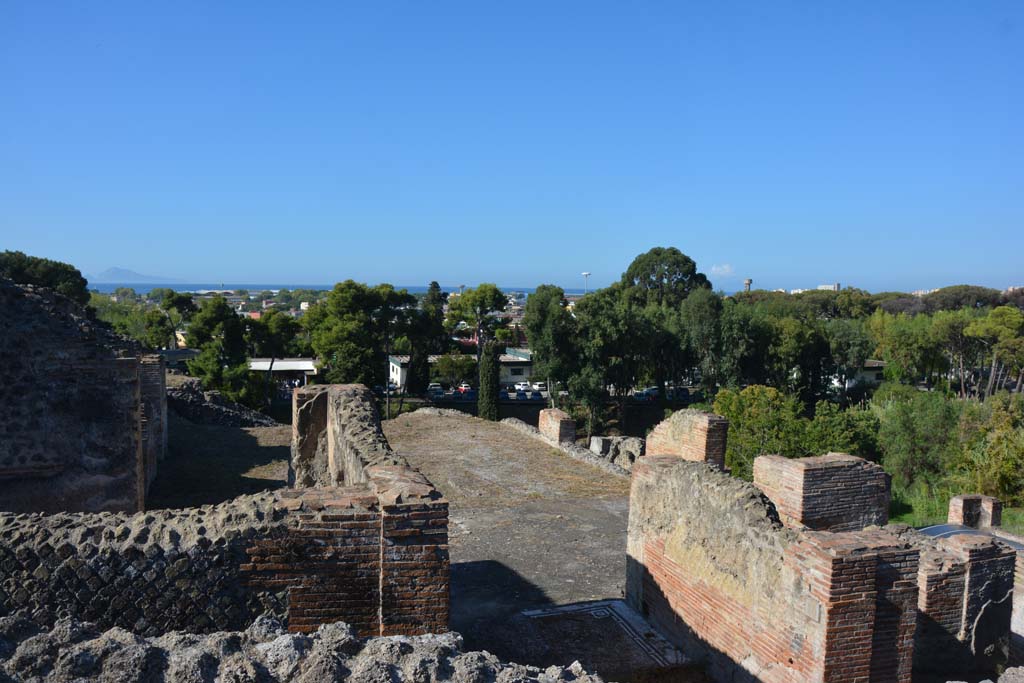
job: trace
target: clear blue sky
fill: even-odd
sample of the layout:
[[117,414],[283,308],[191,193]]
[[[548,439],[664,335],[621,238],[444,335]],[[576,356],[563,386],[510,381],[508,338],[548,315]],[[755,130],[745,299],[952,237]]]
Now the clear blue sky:
[[655,245],[673,245],[692,256],[720,289],[738,289],[746,276],[762,287],[796,287],[838,281],[874,290],[923,288],[966,282],[1002,287],[1024,281],[1024,2],[1002,1],[606,3],[586,2],[16,2],[0,1],[0,246],[73,262],[89,274],[114,266],[192,281],[326,283],[350,277],[368,282],[533,285],[546,281],[578,288],[587,269],[594,287],[617,278],[635,255]]

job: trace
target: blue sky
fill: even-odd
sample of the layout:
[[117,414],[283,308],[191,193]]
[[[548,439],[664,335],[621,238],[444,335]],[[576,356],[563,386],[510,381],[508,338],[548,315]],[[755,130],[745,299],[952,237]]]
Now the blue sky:
[[73,262],[89,274],[114,266],[192,281],[326,283],[350,277],[368,282],[534,285],[545,281],[579,288],[586,269],[594,287],[616,279],[636,254],[658,245],[680,247],[724,290],[738,289],[746,276],[762,287],[801,287],[836,281],[873,290],[925,288],[967,282],[1003,288],[1024,281],[1024,3],[1011,1],[609,3],[590,1],[552,3],[0,2],[0,246]]

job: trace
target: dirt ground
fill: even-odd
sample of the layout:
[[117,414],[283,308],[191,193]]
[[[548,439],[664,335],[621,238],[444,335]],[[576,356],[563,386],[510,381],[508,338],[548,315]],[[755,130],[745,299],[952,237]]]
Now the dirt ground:
[[482,421],[471,417],[415,413],[383,423],[391,447],[403,455],[438,487],[450,501],[450,540],[452,571],[452,628],[462,633],[469,647],[483,649],[520,661],[527,657],[517,616],[521,611],[622,596],[625,576],[625,551],[629,482],[570,458],[502,424]]

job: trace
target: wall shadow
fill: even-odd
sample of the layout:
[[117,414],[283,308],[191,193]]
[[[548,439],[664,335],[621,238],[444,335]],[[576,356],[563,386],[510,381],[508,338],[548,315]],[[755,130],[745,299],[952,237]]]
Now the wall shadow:
[[285,487],[291,446],[280,443],[264,443],[252,432],[240,427],[195,424],[168,410],[168,448],[164,459],[157,464],[157,474],[146,497],[146,509],[192,507],[223,502],[239,496]]

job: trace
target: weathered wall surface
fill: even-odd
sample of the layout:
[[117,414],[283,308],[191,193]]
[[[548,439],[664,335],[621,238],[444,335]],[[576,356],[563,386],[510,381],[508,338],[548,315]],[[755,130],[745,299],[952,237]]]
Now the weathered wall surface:
[[783,523],[790,527],[834,531],[852,531],[887,523],[890,494],[889,478],[880,465],[846,454],[830,453],[822,456],[792,459],[776,455],[759,456],[755,459],[753,469],[754,483],[774,503]]
[[146,486],[147,491],[157,472],[158,462],[164,459],[167,445],[167,400],[165,363],[159,354],[146,354],[139,357],[139,378],[142,415],[142,449],[145,460]]
[[646,455],[673,455],[689,461],[708,463],[720,470],[725,470],[725,457],[728,422],[724,417],[692,409],[676,411],[667,419],[657,425],[648,436],[646,440]]
[[633,469],[628,538],[627,600],[688,653],[703,652],[715,680],[776,682],[845,681],[911,681],[918,552],[885,531],[849,533],[799,532],[784,528],[766,498],[756,488],[703,464],[688,462],[676,456],[647,456],[638,460]]
[[[135,511],[144,507],[145,489],[151,479],[164,437],[159,396],[154,391],[147,365],[140,364],[139,350],[88,318],[80,306],[48,290],[15,285],[5,280],[0,281],[0,450],[0,509],[16,511],[106,510]],[[152,405],[144,434],[143,395]]]

